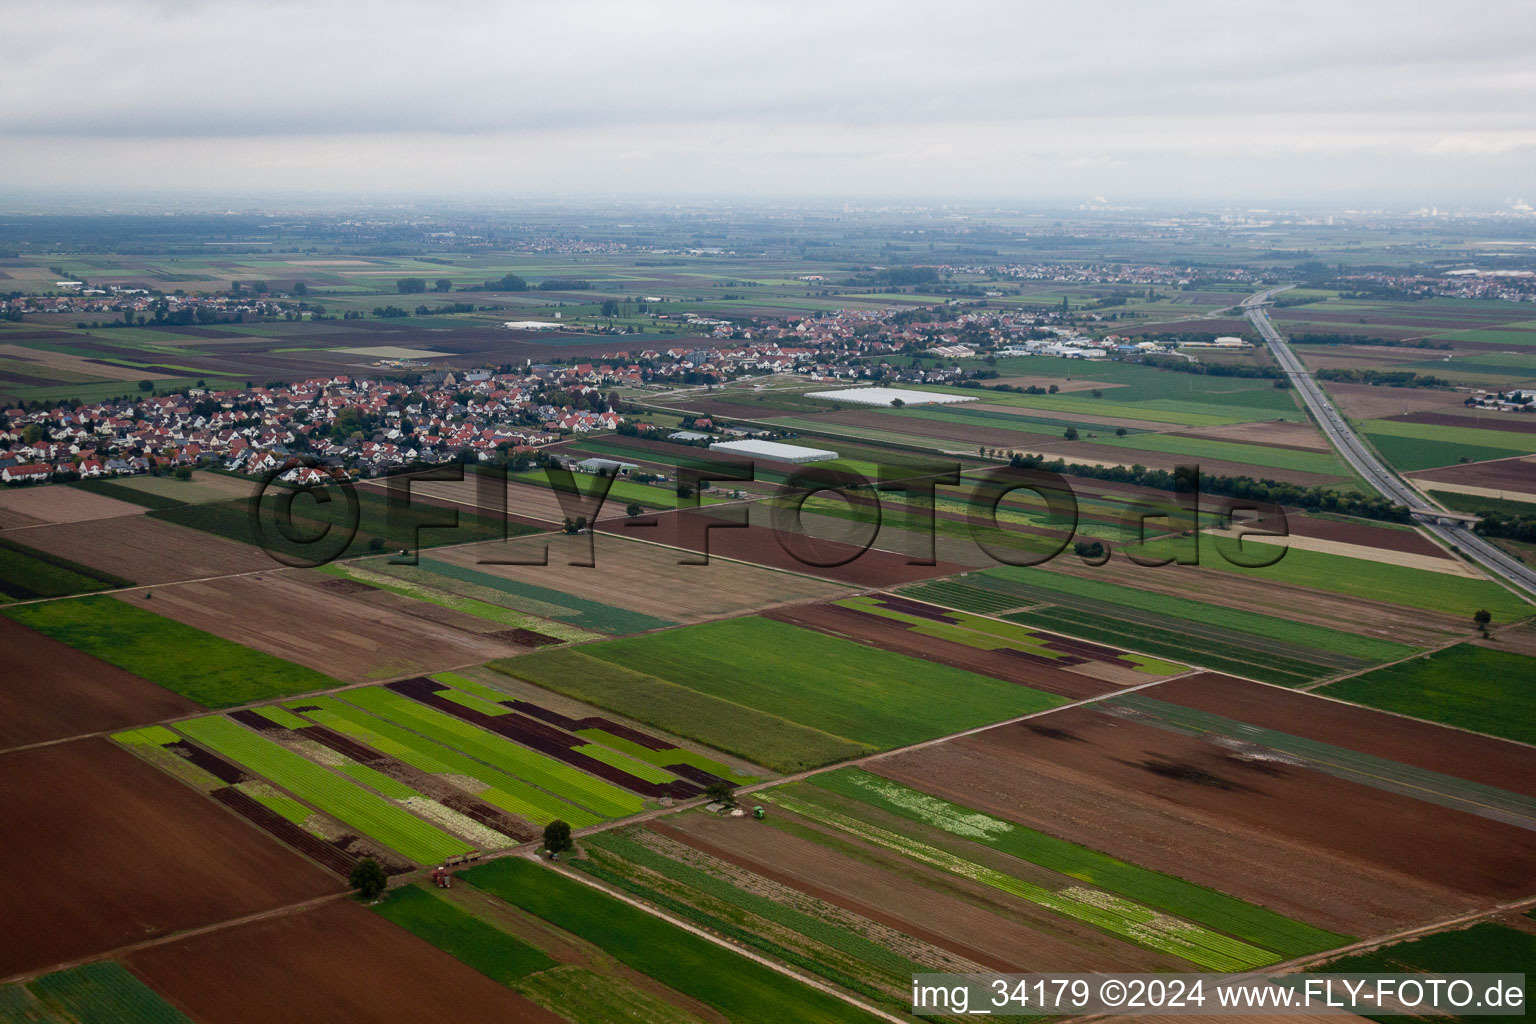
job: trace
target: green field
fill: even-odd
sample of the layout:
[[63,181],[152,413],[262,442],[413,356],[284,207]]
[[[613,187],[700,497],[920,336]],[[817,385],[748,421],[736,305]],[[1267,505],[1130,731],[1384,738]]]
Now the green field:
[[[1365,974],[1384,973],[1422,973],[1442,976],[1460,973],[1513,973],[1526,975],[1528,996],[1530,981],[1536,974],[1536,934],[1493,922],[1482,922],[1467,928],[1435,934],[1332,960],[1316,969],[1333,973]],[[1457,1024],[1527,1020],[1528,1009],[1516,1014],[1463,1016],[1440,1015],[1417,1018]],[[1415,1018],[1366,1015],[1375,1020],[1391,1022]]]
[[[965,579],[988,587],[995,581],[1028,598],[1053,594],[1078,597],[1158,614],[1166,617],[1327,652],[1368,661],[1392,660],[1410,654],[1413,648],[1396,643],[1197,600],[1147,592],[1114,583],[1032,568],[1001,566]],[[1291,550],[1280,564],[1299,554],[1311,553]]]
[[1165,433],[1140,433],[1123,437],[1101,437],[1094,443],[1120,448],[1185,456],[1192,459],[1234,462],[1262,468],[1283,469],[1322,475],[1349,476],[1349,470],[1336,455],[1330,452],[1312,452],[1203,438],[1184,437]]
[[1321,690],[1327,695],[1399,713],[1536,745],[1536,658],[1466,643],[1335,683]]
[[1206,558],[1201,565],[1223,571],[1408,607],[1467,617],[1469,621],[1474,611],[1485,608],[1493,612],[1497,622],[1508,622],[1536,614],[1536,608],[1494,581],[1292,547],[1279,562],[1265,568],[1243,568],[1220,558]]
[[[897,746],[1055,706],[1065,699],[992,678],[874,648],[767,619],[746,617],[583,646],[579,654],[629,672],[655,677],[685,689],[819,731],[845,743],[879,748]],[[503,663],[502,671],[539,683],[540,665],[557,652],[537,652]],[[698,724],[664,706],[652,715],[663,729],[698,738]],[[742,750],[723,747],[759,763],[786,762],[783,754],[764,762]]]
[[377,913],[498,982],[509,987],[526,975],[555,966],[555,961],[540,950],[512,936],[426,889],[413,885],[395,890],[382,902],[374,907]]
[[112,597],[94,596],[3,609],[5,614],[60,641],[213,709],[343,685],[338,680],[303,666],[243,646]]
[[[1431,489],[1428,493],[1443,506],[1454,511],[1477,513],[1491,512],[1523,518],[1536,518],[1536,503],[1503,498],[1491,497]],[[1433,488],[1433,481],[1424,481],[1426,485]]]
[[87,964],[43,976],[26,984],[0,989],[0,1020],[22,1022],[78,1022],[86,1024],[191,1024],[190,1020],[121,965],[112,961]]
[[834,997],[809,988],[773,970],[533,862],[521,859],[502,859],[474,867],[459,877],[496,897],[596,945],[621,962],[675,990],[710,1005],[738,1024],[836,1024],[840,1022],[872,1022],[875,1018]]
[[77,563],[56,555],[30,548],[7,538],[0,538],[0,602],[62,596],[132,586],[133,581]]
[[999,567],[945,580],[931,581],[902,588],[902,595],[975,612],[1001,616],[1013,622],[1282,685],[1296,685],[1411,654],[1415,648],[1383,640],[1187,598],[1151,593],[1112,582],[1029,568]]
[[437,863],[449,857],[470,853],[472,846],[413,815],[389,801],[220,715],[176,723],[177,731],[293,793],[335,819],[372,838],[418,864]]
[[345,701],[442,744],[451,746],[480,761],[606,817],[617,817],[638,812],[645,804],[641,798],[605,781],[586,774],[566,763],[518,745],[510,740],[382,687],[367,687],[345,691]]
[[779,771],[792,772],[872,752],[874,747],[793,722],[768,711],[761,711],[588,655],[585,649],[548,649],[519,657],[488,663],[493,669],[707,745]]
[[[487,787],[476,792],[476,798],[541,826],[558,817],[579,828],[603,820],[602,816],[565,801],[475,757],[468,756],[445,742],[364,711],[359,707],[333,697],[314,697],[291,703],[306,709],[302,714],[311,721],[334,730],[414,768],[435,775],[454,775],[477,780]],[[494,748],[493,737],[488,733],[485,742]]]
[[1469,461],[1473,462],[1504,458],[1536,452],[1536,437],[1511,431],[1417,423],[1380,419],[1362,422],[1359,427],[1381,454],[1399,470],[1410,472]]

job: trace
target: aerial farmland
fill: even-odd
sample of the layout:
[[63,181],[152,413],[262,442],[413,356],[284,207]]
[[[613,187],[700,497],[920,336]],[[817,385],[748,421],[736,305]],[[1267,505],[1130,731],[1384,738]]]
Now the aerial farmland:
[[359,242],[362,221],[318,211],[293,245],[267,246],[259,222],[79,224],[96,242],[59,253],[25,218],[0,219],[1,303],[0,530],[0,834],[5,835],[0,1021],[560,1020],[575,1024],[917,1020],[915,976],[1120,972],[1184,978],[1323,970],[1536,973],[1536,435],[1535,293],[1523,277],[1432,273],[1394,248],[1408,238],[1443,264],[1505,265],[1412,214],[1330,228],[1298,215],[1250,232],[1201,215],[1178,227],[1097,212],[971,212],[961,221],[890,211],[657,214],[536,208],[515,217],[447,210]]

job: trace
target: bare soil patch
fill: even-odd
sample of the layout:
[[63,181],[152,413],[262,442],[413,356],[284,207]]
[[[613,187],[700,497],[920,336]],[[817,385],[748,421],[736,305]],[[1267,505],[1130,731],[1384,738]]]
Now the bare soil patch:
[[1224,891],[1336,930],[1362,935],[1528,894],[1536,863],[1536,833],[1276,761],[1247,760],[1213,744],[1082,708],[1049,716],[1050,735],[1030,729],[1031,723],[1000,727],[953,742],[873,763],[875,770],[946,797]]
[[[1519,456],[1476,463],[1441,467],[1409,474],[1418,484],[1432,490],[1437,484],[1448,483],[1491,491],[1483,496],[1496,496],[1501,492],[1522,492],[1528,494],[1536,493],[1536,456]],[[1479,490],[1465,493],[1483,493]]]
[[562,1019],[440,950],[351,901],[334,901],[307,911],[265,919],[138,951],[125,960],[128,967],[195,1019],[210,1024],[263,1024],[283,1020],[350,1021],[433,1021],[556,1024]]
[[[932,566],[908,565],[908,556],[874,548],[863,551],[852,545],[830,540],[816,540],[813,554],[818,562],[845,561],[843,565],[808,565],[789,552],[805,550],[804,538],[790,538],[782,542],[772,528],[761,524],[767,510],[755,511],[749,527],[708,528],[723,521],[705,509],[688,510],[599,525],[599,531],[631,536],[695,552],[708,551],[712,559],[717,556],[810,575],[862,587],[884,587],[963,572],[964,566],[942,561]],[[641,525],[654,520],[654,528]]]
[[[695,556],[687,552],[638,541],[651,539],[662,527],[634,528],[635,541],[618,534],[623,524],[590,535],[522,538],[507,543],[491,542],[433,551],[432,558],[486,573],[557,590],[579,597],[684,623],[752,611],[787,602],[822,600],[848,594],[847,588],[807,577],[713,557],[707,565],[678,564]],[[549,565],[518,566],[481,564],[481,559],[536,559],[547,544]],[[722,554],[716,546],[725,531],[712,531],[712,552]],[[568,564],[590,556],[594,566]],[[646,518],[663,522],[676,516],[669,514]]]
[[1203,673],[1170,681],[1151,692],[1157,699],[1229,717],[1268,729],[1285,732],[1491,786],[1536,796],[1536,750],[1516,743],[1494,739],[1299,692],[1251,682],[1216,673]]
[[151,722],[200,710],[199,706],[183,697],[72,648],[8,618],[0,617],[0,650],[5,650],[6,670],[0,677],[0,748],[8,748]]
[[0,904],[6,907],[7,928],[0,932],[0,978],[111,950],[128,943],[258,912],[339,890],[340,883],[326,871],[296,855],[183,784],[107,740],[97,738],[12,753],[0,757],[0,833],[6,837],[6,870],[0,877]]
[[157,519],[140,515],[32,528],[16,538],[31,546],[143,584],[160,584],[229,574],[281,568],[272,558],[258,548]]
[[689,814],[670,817],[667,835],[778,881],[997,969],[1019,972],[1058,969],[1140,971],[1172,968],[1173,961],[984,886],[928,869],[879,848],[848,840],[861,849],[858,859],[776,828],[767,828],[749,820]]
[[1536,417],[1528,414],[1504,414],[1476,411],[1468,409],[1465,414],[1425,412],[1390,417],[1398,421],[1481,429],[1491,429],[1519,433],[1536,434]]
[[16,345],[0,344],[0,357],[24,360],[37,366],[107,380],[134,381],[164,377],[169,374],[155,372],[154,368],[121,367],[67,353],[30,348]]
[[[289,574],[265,574],[158,587],[149,606],[155,612],[194,627],[351,682],[436,671],[506,656],[519,649],[481,634],[451,628],[434,621],[396,612],[308,584]],[[130,591],[121,598],[131,604],[147,604],[142,594]]]
[[1327,382],[1324,386],[1348,417],[1358,420],[1381,418],[1417,412],[1440,410],[1452,407],[1460,408],[1466,396],[1460,392],[1420,388],[1393,388],[1351,383]]
[[146,510],[134,504],[73,487],[48,484],[28,487],[0,487],[0,528],[9,528],[14,525],[73,523],[108,518],[140,515]]

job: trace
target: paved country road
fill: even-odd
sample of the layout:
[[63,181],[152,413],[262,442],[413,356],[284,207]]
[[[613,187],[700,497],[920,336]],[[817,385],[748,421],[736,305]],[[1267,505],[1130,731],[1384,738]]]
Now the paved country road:
[[1449,545],[1455,546],[1488,572],[1521,591],[1524,596],[1536,596],[1536,571],[1475,534],[1465,523],[1437,517],[1431,501],[1396,475],[1362,442],[1351,425],[1335,407],[1271,321],[1265,308],[1274,294],[1287,289],[1274,288],[1252,295],[1241,304],[1246,316],[1259,332],[1278,362],[1302,396],[1318,425],[1351,466],[1370,484],[1394,503],[1412,508],[1418,525]]

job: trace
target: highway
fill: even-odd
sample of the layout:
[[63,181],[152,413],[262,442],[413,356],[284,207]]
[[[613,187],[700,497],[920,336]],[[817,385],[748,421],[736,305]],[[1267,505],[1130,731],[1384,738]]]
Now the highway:
[[1262,336],[1281,368],[1285,371],[1328,439],[1352,466],[1368,483],[1394,503],[1415,509],[1414,518],[1420,526],[1447,544],[1455,546],[1488,572],[1523,592],[1525,596],[1536,597],[1536,571],[1478,536],[1466,524],[1437,517],[1429,500],[1401,479],[1363,443],[1345,418],[1341,415],[1271,321],[1265,308],[1274,294],[1286,288],[1274,288],[1252,295],[1241,304],[1246,316]]

